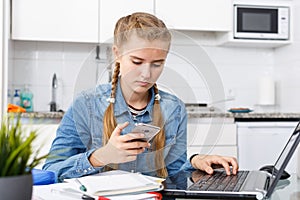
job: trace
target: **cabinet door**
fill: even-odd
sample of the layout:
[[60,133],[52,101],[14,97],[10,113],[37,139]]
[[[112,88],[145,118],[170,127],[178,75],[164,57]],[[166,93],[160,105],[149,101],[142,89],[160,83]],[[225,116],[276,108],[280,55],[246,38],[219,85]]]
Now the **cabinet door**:
[[205,0],[207,1],[199,0],[176,1],[170,0],[156,0],[155,7],[156,15],[162,19],[166,24],[170,28],[180,30],[189,30],[212,31],[230,31],[232,26],[232,4],[231,0]]
[[154,0],[142,0],[144,1],[138,0],[100,0],[100,42],[103,43],[112,42],[113,40],[113,36],[114,28],[116,23],[119,18],[133,13],[134,12],[145,12],[153,14],[153,12]]
[[236,124],[200,124],[188,123],[188,137],[187,135],[188,142],[188,146],[205,146],[224,145],[237,145],[237,129]]
[[[22,127],[26,134],[29,134],[31,130],[32,132],[33,130],[37,131],[37,138],[34,140],[33,145],[33,151],[35,152],[39,149],[38,156],[42,156],[48,154],[53,141],[56,135],[56,131],[59,125],[59,124],[38,124],[33,125],[22,125]],[[35,168],[42,168],[44,162],[42,162]]]
[[237,129],[236,124],[232,123],[226,123],[222,124],[214,123],[197,123],[197,120],[195,121],[190,120],[188,124],[187,145],[187,151],[188,157],[196,153],[205,154],[214,154],[226,156],[232,156],[237,157]]
[[[250,170],[256,170],[260,168],[265,165],[274,165],[294,129],[297,123],[291,122],[274,123],[270,122],[244,123],[240,122],[238,126],[238,157],[240,168]],[[291,172],[296,172],[296,158],[295,153],[289,162],[287,166],[287,171],[293,173]]]
[[12,39],[23,40],[52,41],[81,42],[98,42],[98,29],[99,19],[98,15],[99,11],[99,1],[97,0],[37,0],[12,0]]

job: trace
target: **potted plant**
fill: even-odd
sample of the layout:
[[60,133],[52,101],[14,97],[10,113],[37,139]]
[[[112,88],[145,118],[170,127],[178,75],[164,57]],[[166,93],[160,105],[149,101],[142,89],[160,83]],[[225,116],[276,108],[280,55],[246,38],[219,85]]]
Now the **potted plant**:
[[33,168],[39,164],[47,155],[39,157],[38,156],[39,151],[34,152],[32,146],[33,142],[37,136],[37,130],[32,130],[26,135],[21,125],[20,118],[19,114],[16,121],[13,116],[10,116],[1,122],[0,133],[0,189],[1,199],[26,199],[30,200],[32,195],[32,189],[33,183],[32,176],[31,172]]

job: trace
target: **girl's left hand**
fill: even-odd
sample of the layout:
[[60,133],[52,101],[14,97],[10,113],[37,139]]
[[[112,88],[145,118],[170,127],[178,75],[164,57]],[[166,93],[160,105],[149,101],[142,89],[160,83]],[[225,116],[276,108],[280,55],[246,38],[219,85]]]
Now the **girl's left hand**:
[[191,163],[194,168],[199,169],[206,172],[206,173],[211,174],[213,173],[213,169],[223,167],[225,170],[227,175],[230,175],[231,173],[230,165],[232,168],[232,174],[236,174],[238,170],[238,163],[236,159],[237,158],[224,156],[212,155],[197,155],[192,158]]

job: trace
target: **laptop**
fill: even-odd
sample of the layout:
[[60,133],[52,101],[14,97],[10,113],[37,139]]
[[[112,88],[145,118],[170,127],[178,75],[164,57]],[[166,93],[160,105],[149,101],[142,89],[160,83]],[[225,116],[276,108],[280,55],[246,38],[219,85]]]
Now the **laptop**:
[[182,171],[175,175],[168,177],[164,183],[164,189],[162,192],[165,197],[188,198],[223,198],[238,199],[243,198],[262,199],[271,197],[271,196],[283,173],[288,163],[296,149],[300,140],[300,122],[299,122],[277,160],[275,163],[272,174],[262,171],[239,171],[237,175],[227,176],[224,170],[215,170],[214,175],[209,175],[199,170],[195,170],[190,172]]

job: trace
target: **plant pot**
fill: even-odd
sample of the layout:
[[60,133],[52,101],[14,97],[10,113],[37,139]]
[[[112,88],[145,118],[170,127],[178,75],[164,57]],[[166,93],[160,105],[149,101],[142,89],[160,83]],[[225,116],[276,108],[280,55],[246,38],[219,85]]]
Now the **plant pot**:
[[11,200],[16,199],[16,200],[20,199],[25,200],[31,200],[32,196],[32,192],[33,184],[32,176],[31,174],[27,174],[27,175],[14,176],[6,177],[0,177],[0,191],[1,199],[6,200]]

